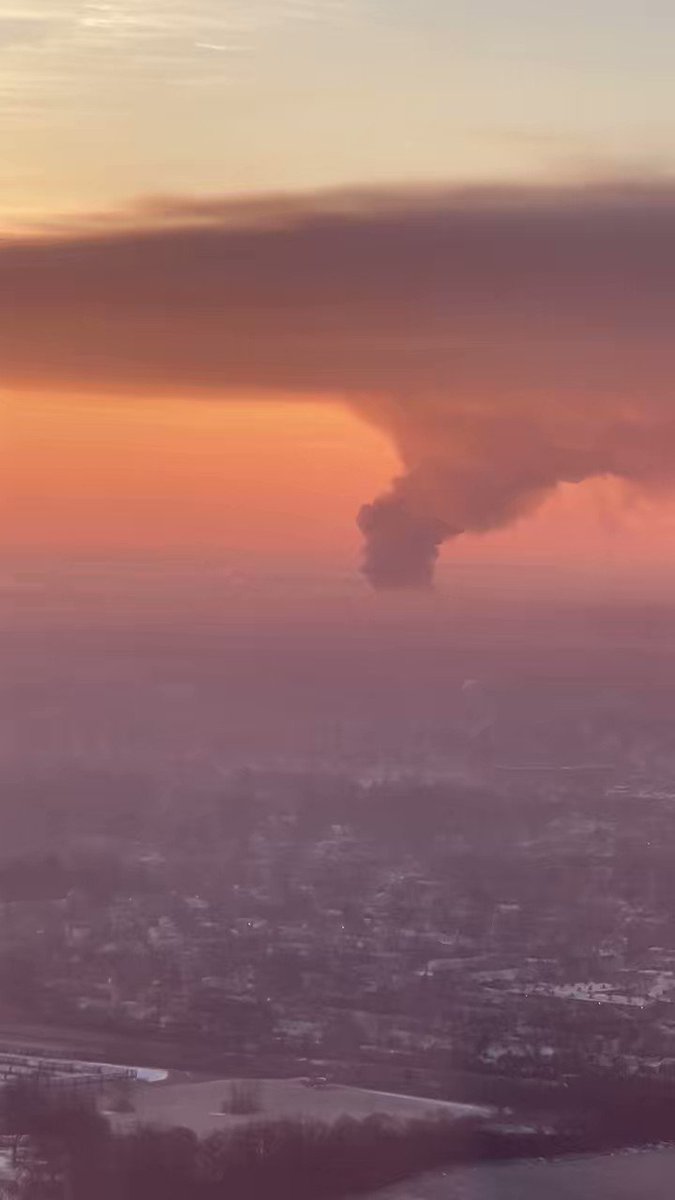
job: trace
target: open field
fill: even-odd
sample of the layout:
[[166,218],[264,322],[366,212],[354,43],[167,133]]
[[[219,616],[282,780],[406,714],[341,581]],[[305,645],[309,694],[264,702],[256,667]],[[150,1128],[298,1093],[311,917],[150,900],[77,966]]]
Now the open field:
[[362,1119],[374,1114],[384,1114],[404,1120],[424,1116],[430,1113],[441,1113],[453,1117],[489,1115],[490,1110],[482,1107],[387,1093],[334,1084],[319,1088],[309,1088],[299,1079],[270,1079],[261,1081],[261,1110],[253,1116],[223,1115],[220,1111],[223,1101],[228,1095],[231,1079],[189,1083],[168,1081],[164,1084],[136,1084],[133,1093],[135,1112],[129,1116],[112,1118],[120,1128],[137,1122],[168,1126],[182,1126],[190,1128],[200,1135],[252,1120],[285,1118],[312,1119],[330,1122],[346,1116]]

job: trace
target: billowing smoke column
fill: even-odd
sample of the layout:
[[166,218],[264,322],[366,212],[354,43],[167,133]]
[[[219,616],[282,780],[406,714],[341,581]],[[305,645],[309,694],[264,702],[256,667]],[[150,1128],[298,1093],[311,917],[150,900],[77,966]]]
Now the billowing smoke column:
[[363,572],[375,589],[431,587],[435,569],[442,545],[463,533],[477,534],[505,526],[537,507],[543,497],[561,481],[577,482],[595,474],[626,474],[627,462],[620,459],[606,429],[590,447],[586,431],[571,414],[558,414],[556,438],[548,437],[545,412],[525,423],[518,417],[489,412],[460,412],[455,402],[420,396],[403,411],[383,412],[382,421],[394,436],[409,472],[395,481],[390,491],[361,509],[357,522],[365,542]]
[[435,566],[442,542],[451,536],[452,530],[442,520],[412,511],[406,503],[405,496],[394,491],[362,507],[358,515],[357,524],[364,537],[365,547],[362,569],[365,576],[375,588],[426,588],[432,585]]
[[552,189],[398,191],[230,202],[173,202],[128,214],[114,227],[0,243],[0,361],[4,387],[141,396],[178,394],[222,400],[256,393],[335,398],[383,429],[395,444],[404,469],[386,493],[363,505],[357,520],[365,542],[363,572],[375,588],[429,587],[441,546],[457,536],[499,528],[530,512],[559,484],[612,475],[644,489],[675,487],[675,184],[645,183]]

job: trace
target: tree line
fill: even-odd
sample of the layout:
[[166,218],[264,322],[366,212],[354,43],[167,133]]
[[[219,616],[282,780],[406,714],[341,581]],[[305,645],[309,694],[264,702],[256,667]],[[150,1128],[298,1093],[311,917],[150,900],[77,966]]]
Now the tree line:
[[377,1115],[361,1120],[343,1117],[331,1123],[293,1119],[256,1120],[199,1138],[189,1129],[136,1126],[127,1132],[116,1132],[94,1106],[77,1098],[49,1098],[32,1084],[21,1082],[5,1089],[1,1098],[3,1141],[12,1143],[21,1200],[194,1200],[330,1200],[367,1193],[423,1172],[454,1164],[513,1158],[553,1156],[675,1138],[675,1113],[664,1100],[640,1105],[618,1103],[570,1117],[554,1131],[502,1126],[472,1116],[458,1119],[435,1113],[405,1121]]

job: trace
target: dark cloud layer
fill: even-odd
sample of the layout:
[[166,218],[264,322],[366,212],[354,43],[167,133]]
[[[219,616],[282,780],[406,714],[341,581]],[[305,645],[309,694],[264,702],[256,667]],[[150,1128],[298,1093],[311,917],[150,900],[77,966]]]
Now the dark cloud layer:
[[366,543],[364,571],[376,587],[428,585],[441,543],[460,534],[496,528],[531,510],[560,482],[614,474],[646,487],[675,484],[675,409],[672,392],[675,297],[675,188],[647,183],[558,190],[497,190],[348,193],[294,200],[157,202],[145,206],[125,228],[6,242],[0,248],[0,352],[5,386],[226,397],[242,390],[335,394],[387,429],[399,449],[405,470],[388,493],[365,505],[358,519]]

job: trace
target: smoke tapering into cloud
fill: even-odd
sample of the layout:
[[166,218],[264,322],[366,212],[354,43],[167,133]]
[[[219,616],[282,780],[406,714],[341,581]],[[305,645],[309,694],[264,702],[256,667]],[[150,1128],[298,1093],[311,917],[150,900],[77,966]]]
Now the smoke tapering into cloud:
[[558,484],[612,474],[646,488],[675,486],[675,402],[672,385],[675,363],[675,186],[645,183],[543,190],[343,192],[300,199],[158,202],[120,217],[119,227],[9,241],[0,247],[0,357],[6,386],[131,394],[184,394],[222,398],[247,392],[334,396],[386,430],[398,448],[404,471],[387,493],[364,505],[357,519],[365,541],[364,575],[377,587],[427,587],[443,542],[506,525],[536,507]]

